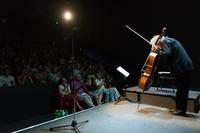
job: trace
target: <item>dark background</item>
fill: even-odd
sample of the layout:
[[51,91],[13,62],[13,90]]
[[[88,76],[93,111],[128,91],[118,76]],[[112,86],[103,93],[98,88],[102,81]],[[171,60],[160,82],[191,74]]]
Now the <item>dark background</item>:
[[[16,1],[12,0],[0,1],[0,33],[1,41],[6,37],[12,38],[16,36],[21,39],[21,45],[38,45],[33,42],[46,42],[42,44],[47,45],[54,41],[58,42],[57,47],[66,44],[63,38],[67,37],[70,31],[71,27],[77,27],[75,39],[75,47],[76,51],[86,54],[92,58],[100,60],[103,62],[115,71],[116,67],[120,65],[131,73],[130,79],[135,83],[138,81],[141,69],[150,51],[150,47],[148,43],[126,28],[125,25],[128,25],[147,39],[150,40],[153,35],[161,33],[162,27],[167,27],[167,35],[176,38],[181,42],[192,59],[196,68],[193,78],[193,87],[197,89],[200,85],[198,79],[200,62],[199,61],[200,54],[198,48],[199,42],[198,31],[200,30],[199,25],[200,10],[197,1],[193,0],[187,1],[187,2],[175,0],[160,1],[132,0],[115,1],[101,0],[30,0],[22,0]],[[70,9],[76,14],[72,24],[68,24],[63,20],[62,15],[65,9]]]

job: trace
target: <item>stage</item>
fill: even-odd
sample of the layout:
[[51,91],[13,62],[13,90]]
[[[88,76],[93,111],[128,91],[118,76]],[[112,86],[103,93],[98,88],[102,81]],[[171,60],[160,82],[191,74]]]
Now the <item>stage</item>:
[[[79,127],[80,133],[142,133],[161,133],[159,132],[166,133],[200,133],[200,113],[188,113],[189,117],[174,116],[168,113],[168,109],[144,104],[140,104],[139,108],[137,111],[138,103],[131,103],[127,101],[122,101],[117,104],[111,103],[106,104],[79,112],[76,114],[76,118],[77,122],[86,121],[84,120],[89,120],[89,122]],[[25,128],[17,131],[13,131],[12,133],[57,133],[70,133],[75,131],[64,130],[58,131],[49,131],[49,127],[59,126],[63,125],[70,124],[73,119],[73,115],[69,115],[64,117],[57,119],[52,120]]]
[[[141,103],[145,103],[145,104],[157,106],[167,108],[175,108],[175,98],[177,90],[178,89],[166,88],[162,88],[162,90],[159,88],[155,87],[151,87],[147,90],[143,92],[142,91],[138,86],[133,86],[135,87],[130,87],[126,89],[127,97],[131,99],[134,99],[141,102]],[[200,91],[189,90],[188,100],[187,105],[187,111],[190,112],[198,113],[200,109]]]

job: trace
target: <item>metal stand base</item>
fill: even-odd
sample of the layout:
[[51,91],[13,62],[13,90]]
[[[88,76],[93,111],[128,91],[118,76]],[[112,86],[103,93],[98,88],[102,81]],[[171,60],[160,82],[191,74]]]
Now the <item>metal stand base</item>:
[[74,119],[71,124],[72,125],[65,125],[53,127],[49,128],[50,131],[67,130],[73,130],[77,133],[81,133],[79,129],[77,128],[88,122],[90,121],[88,120],[77,123],[76,119],[75,121]]
[[134,103],[138,103],[138,101],[131,99],[130,99],[126,97],[121,97],[120,99],[115,102],[115,104],[119,103],[120,101],[124,100]]
[[123,100],[124,100],[134,103],[138,103],[138,101],[131,99],[128,98],[126,94],[126,90],[128,86],[128,84],[126,84],[126,77],[124,77],[124,84],[125,82],[123,91],[124,95],[123,93],[124,97],[120,97],[120,99],[119,99],[114,103],[116,104]]

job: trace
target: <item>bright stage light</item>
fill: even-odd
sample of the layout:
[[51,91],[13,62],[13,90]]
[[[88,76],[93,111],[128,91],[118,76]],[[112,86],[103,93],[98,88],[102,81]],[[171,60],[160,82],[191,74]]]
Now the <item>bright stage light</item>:
[[65,20],[70,21],[72,19],[72,15],[71,12],[67,11],[64,13],[64,16]]
[[121,73],[126,77],[130,76],[129,75],[129,73],[124,69],[120,66],[116,68],[118,69],[117,70]]

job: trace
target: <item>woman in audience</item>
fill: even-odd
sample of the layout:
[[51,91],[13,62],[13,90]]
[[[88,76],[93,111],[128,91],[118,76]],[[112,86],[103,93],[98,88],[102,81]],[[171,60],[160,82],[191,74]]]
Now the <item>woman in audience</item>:
[[104,98],[106,99],[104,99],[107,104],[107,102],[111,102],[115,101],[115,93],[113,92],[114,91],[105,87],[105,79],[103,79],[101,74],[99,73],[96,74],[97,78],[95,80],[97,86],[99,90],[103,93],[105,97]]
[[114,85],[113,80],[111,76],[112,75],[106,74],[105,80],[105,84],[106,88],[107,88],[113,91],[115,98],[115,100],[118,100],[121,96],[118,90]]
[[16,80],[17,84],[18,85],[30,85],[34,83],[32,77],[31,72],[28,70],[27,70],[24,68],[20,74],[16,77],[17,81]]
[[79,105],[80,100],[75,94],[74,96],[72,92],[71,94],[71,91],[70,84],[69,84],[67,79],[63,77],[59,80],[58,88],[60,97],[62,100],[63,101],[59,101],[63,103],[60,103],[62,104],[60,105],[64,107],[60,107],[63,108],[64,108],[65,105],[68,104],[70,108],[68,109],[72,112],[74,104],[73,105],[74,100],[73,102],[74,99],[73,99],[75,95],[76,102],[75,105],[77,106],[79,110],[83,110],[83,109],[80,104]]
[[101,105],[102,101],[103,95],[102,91],[99,90],[96,84],[95,80],[95,76],[93,75],[88,75],[88,76],[85,82],[87,89],[88,92],[87,93],[93,97],[95,98],[96,105]]

